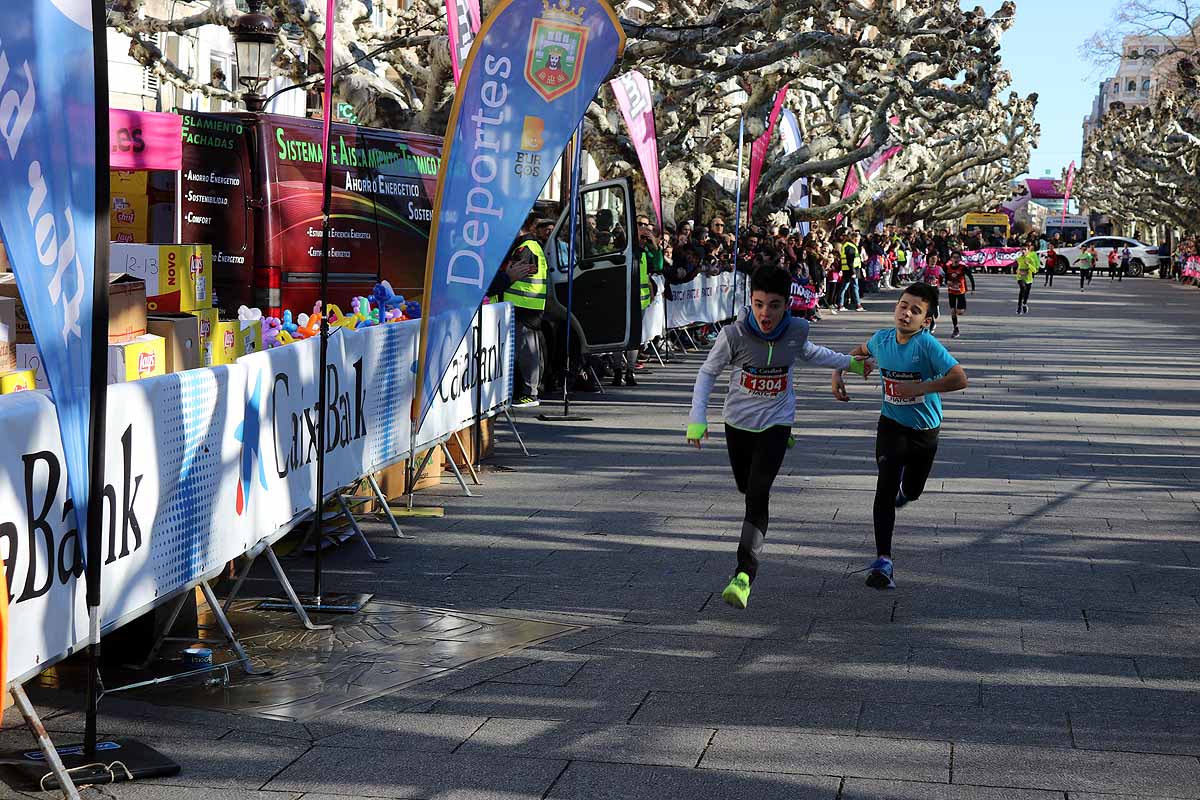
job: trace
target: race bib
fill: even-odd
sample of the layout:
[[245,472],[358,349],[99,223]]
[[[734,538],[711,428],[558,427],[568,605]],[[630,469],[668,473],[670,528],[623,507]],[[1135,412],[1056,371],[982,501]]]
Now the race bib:
[[756,367],[746,366],[742,369],[739,389],[745,394],[757,397],[776,398],[788,389],[789,369],[786,367]]
[[897,387],[901,384],[913,384],[921,382],[920,372],[905,372],[886,370],[880,370],[883,383],[884,402],[895,405],[915,405],[923,402],[924,397],[903,397],[897,396]]

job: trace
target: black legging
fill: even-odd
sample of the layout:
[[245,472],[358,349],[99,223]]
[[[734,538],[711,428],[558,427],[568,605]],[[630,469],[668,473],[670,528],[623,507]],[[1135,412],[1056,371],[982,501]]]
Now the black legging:
[[1019,281],[1019,290],[1018,307],[1019,309],[1027,305],[1030,295],[1032,287],[1032,282],[1027,283],[1023,281]]
[[1082,269],[1079,271],[1080,277],[1080,288],[1083,289],[1085,281],[1090,285],[1092,278],[1093,269]]
[[1056,268],[1055,264],[1050,264],[1045,267],[1044,286],[1052,286],[1054,275]]
[[873,508],[874,529],[878,555],[890,556],[896,513],[895,505],[898,491],[902,488],[907,500],[916,500],[922,494],[936,455],[939,429],[919,430],[906,427],[887,417],[881,416],[878,423],[876,449],[878,476]]
[[737,556],[737,572],[745,572],[753,583],[758,568],[769,520],[769,497],[771,488],[783,461],[791,431],[789,426],[775,426],[760,432],[742,430],[726,424],[725,429],[728,454],[738,490],[745,495],[745,514]]

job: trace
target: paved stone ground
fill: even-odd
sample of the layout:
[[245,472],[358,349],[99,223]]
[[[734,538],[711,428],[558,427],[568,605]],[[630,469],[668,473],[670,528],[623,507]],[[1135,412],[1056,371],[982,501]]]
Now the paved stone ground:
[[[972,377],[969,392],[947,399],[948,418],[928,494],[899,516],[896,592],[874,593],[849,573],[870,561],[876,386],[859,388],[849,407],[831,400],[826,372],[801,373],[799,441],[775,487],[767,559],[746,612],[729,610],[718,597],[732,566],[742,502],[732,487],[720,434],[699,454],[682,446],[686,406],[699,355],[646,376],[642,385],[574,406],[596,419],[573,424],[521,423],[535,457],[523,459],[505,431],[478,498],[461,498],[450,484],[422,500],[446,504],[446,518],[408,523],[416,540],[396,543],[375,527],[373,538],[393,563],[370,566],[353,546],[333,557],[329,584],[408,602],[578,623],[587,629],[378,699],[307,725],[117,701],[106,703],[105,728],[147,739],[184,763],[184,774],[158,784],[115,788],[115,797],[257,800],[369,797],[465,800],[704,798],[708,800],[1037,800],[1200,797],[1200,544],[1196,537],[1200,495],[1200,293],[1155,280],[1126,282],[1120,295],[1101,277],[1085,295],[1069,280],[1034,290],[1029,316],[1013,316],[1016,289],[1009,277],[983,277],[960,340],[948,342]],[[844,351],[888,323],[892,295],[868,299],[870,313],[841,315],[816,326],[814,340]],[[80,731],[79,714],[53,708],[69,699],[41,696],[53,731]]]

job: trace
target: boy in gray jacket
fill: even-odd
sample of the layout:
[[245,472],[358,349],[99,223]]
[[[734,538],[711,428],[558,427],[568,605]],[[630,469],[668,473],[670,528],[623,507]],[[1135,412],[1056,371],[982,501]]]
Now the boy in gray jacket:
[[687,433],[687,441],[698,448],[707,436],[707,405],[718,376],[728,366],[733,366],[723,412],[728,453],[738,490],[745,495],[745,513],[734,576],[722,594],[724,601],[735,608],[745,609],[760,558],[769,521],[769,493],[790,442],[796,404],[791,372],[798,358],[812,366],[852,371],[865,377],[873,368],[873,359],[854,358],[811,343],[808,339],[809,322],[789,316],[790,275],[775,266],[765,266],[755,271],[751,279],[751,306],[740,314],[737,322],[724,328],[696,378]]

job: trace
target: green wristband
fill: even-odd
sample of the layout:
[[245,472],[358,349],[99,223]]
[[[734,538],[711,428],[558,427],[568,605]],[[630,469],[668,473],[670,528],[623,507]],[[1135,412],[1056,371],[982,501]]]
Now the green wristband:
[[865,376],[865,359],[861,359],[853,356],[848,370],[860,376]]
[[699,440],[704,438],[707,432],[708,427],[707,423],[689,423],[687,427],[687,431],[686,435],[688,440]]

